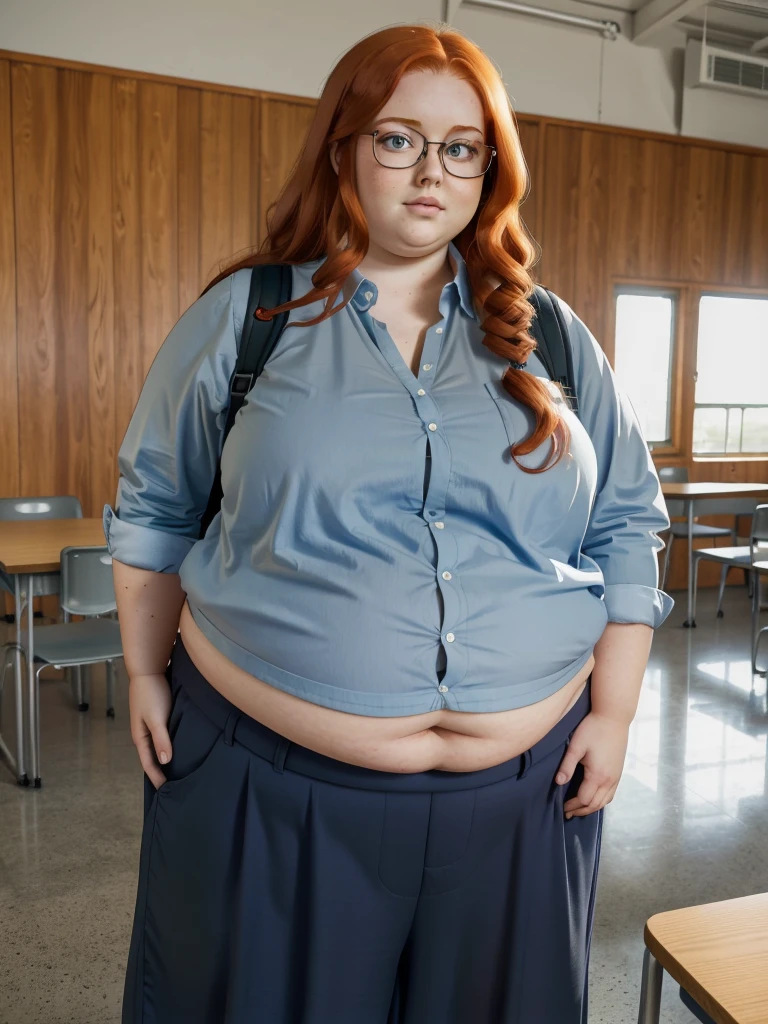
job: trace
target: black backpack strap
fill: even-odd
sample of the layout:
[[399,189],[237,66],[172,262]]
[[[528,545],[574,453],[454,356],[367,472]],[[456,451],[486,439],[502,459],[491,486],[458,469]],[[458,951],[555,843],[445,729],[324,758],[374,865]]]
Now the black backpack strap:
[[538,284],[529,300],[537,313],[531,325],[531,331],[537,343],[536,353],[544,364],[550,379],[561,384],[573,411],[578,413],[578,399],[575,383],[572,352],[568,329],[558,303],[552,292]]
[[[230,383],[230,396],[222,443],[222,450],[235,418],[272,352],[288,319],[288,312],[284,312],[269,320],[264,320],[255,315],[257,310],[273,308],[291,300],[292,276],[291,265],[258,265],[252,268],[247,307],[240,339],[236,364]],[[211,522],[220,509],[222,497],[220,462],[219,458],[209,501],[201,522],[200,538],[204,537]]]

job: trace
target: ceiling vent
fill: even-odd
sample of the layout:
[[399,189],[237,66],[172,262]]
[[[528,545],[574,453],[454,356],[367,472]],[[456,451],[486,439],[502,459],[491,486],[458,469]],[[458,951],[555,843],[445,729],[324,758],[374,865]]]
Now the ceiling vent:
[[704,42],[690,40],[686,52],[686,84],[691,87],[706,87],[768,98],[768,59],[714,47]]

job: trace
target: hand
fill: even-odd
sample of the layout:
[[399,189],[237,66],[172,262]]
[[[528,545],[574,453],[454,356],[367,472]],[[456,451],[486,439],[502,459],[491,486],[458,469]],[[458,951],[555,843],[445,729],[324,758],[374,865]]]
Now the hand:
[[604,807],[613,799],[621,776],[627,749],[629,724],[591,712],[584,718],[575,731],[559,768],[555,781],[558,785],[565,785],[570,781],[578,764],[583,763],[584,775],[576,796],[564,804],[565,818],[588,815]]
[[172,701],[171,688],[164,674],[131,677],[129,684],[129,703],[132,739],[137,749],[142,767],[157,790],[167,779],[158,766],[158,762],[164,764],[172,758],[172,748],[167,728]]

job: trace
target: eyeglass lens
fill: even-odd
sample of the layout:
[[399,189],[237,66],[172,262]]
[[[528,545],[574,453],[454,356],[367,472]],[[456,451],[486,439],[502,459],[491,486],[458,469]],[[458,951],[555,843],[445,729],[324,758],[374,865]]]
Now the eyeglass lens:
[[[374,148],[376,159],[384,166],[395,168],[402,168],[414,165],[420,158],[425,148],[426,138],[416,130],[409,128],[388,128],[374,137]],[[452,139],[445,144],[442,151],[444,166],[452,174],[462,177],[478,176],[487,170],[492,158],[492,149],[476,140],[468,139]]]

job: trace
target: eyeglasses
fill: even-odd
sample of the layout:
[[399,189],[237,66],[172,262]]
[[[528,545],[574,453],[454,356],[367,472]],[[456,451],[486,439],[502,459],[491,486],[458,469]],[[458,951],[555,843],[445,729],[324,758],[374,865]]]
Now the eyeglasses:
[[420,132],[410,129],[406,130],[388,131],[382,136],[378,130],[371,133],[357,133],[372,137],[373,154],[379,164],[389,168],[406,168],[416,165],[426,156],[430,145],[437,145],[442,166],[448,173],[461,178],[470,178],[482,176],[487,172],[496,153],[496,149],[473,140],[458,139],[447,142],[429,142]]

